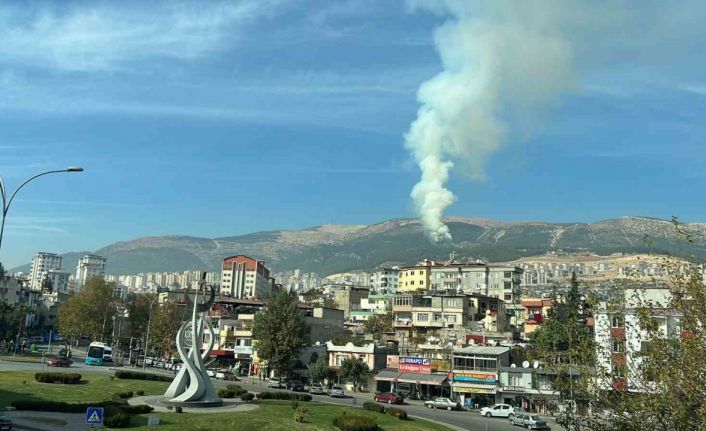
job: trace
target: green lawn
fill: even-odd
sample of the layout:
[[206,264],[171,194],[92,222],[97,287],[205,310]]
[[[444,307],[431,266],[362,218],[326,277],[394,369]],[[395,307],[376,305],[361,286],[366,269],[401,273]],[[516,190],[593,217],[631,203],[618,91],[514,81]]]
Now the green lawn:
[[[348,414],[362,415],[372,417],[384,431],[417,431],[426,430],[449,431],[448,428],[426,421],[414,419],[400,421],[385,414],[375,413],[351,407],[344,407],[335,405],[314,403],[299,403],[306,406],[309,410],[305,418],[305,423],[297,423],[292,419],[293,411],[290,402],[276,401],[257,402],[259,408],[250,412],[217,414],[158,413],[161,419],[158,431],[213,430],[262,431],[325,431],[341,431],[331,425],[333,418],[344,411]],[[137,425],[130,430],[150,430],[146,425],[148,415],[143,415],[134,421],[144,426]]]
[[[8,371],[0,373],[0,408],[7,406],[14,400],[25,399],[71,402],[86,402],[110,400],[115,393],[144,390],[146,394],[156,394],[163,393],[169,383],[151,381],[114,379],[110,380],[109,376],[100,374],[82,374],[82,378],[86,383],[71,385],[40,383],[35,381],[33,372]],[[60,369],[62,372],[71,370]]]

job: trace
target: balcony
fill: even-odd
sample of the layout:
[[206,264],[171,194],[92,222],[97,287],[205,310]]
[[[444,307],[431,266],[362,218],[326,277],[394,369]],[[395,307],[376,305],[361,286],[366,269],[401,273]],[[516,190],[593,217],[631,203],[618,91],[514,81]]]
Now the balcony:
[[397,319],[394,323],[394,327],[403,328],[408,328],[412,327],[412,320],[410,319]]
[[615,341],[625,341],[625,329],[623,328],[611,328],[610,331],[611,339]]

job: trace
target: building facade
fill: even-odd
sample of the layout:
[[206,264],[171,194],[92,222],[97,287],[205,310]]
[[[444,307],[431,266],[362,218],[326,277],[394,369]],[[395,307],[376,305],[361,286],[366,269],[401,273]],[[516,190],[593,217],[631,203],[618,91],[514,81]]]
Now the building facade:
[[431,266],[435,263],[426,261],[419,264],[417,266],[400,268],[398,275],[398,292],[412,292],[420,290],[430,290],[430,284]]
[[220,280],[220,293],[233,298],[244,299],[250,299],[263,298],[269,295],[272,291],[272,283],[270,279],[270,270],[265,266],[265,262],[243,255],[236,255],[224,259],[222,263],[222,268]]
[[31,267],[29,281],[29,288],[36,291],[41,291],[44,279],[48,271],[53,270],[57,270],[61,268],[62,261],[62,257],[54,253],[38,252],[31,262]]
[[107,262],[107,258],[97,255],[86,255],[79,259],[76,271],[76,275],[74,281],[76,291],[81,290],[87,281],[92,278],[96,277],[105,278],[105,266]]
[[370,286],[373,291],[383,293],[393,293],[397,290],[399,283],[399,268],[379,268],[374,272],[372,273],[370,281]]
[[510,351],[508,347],[470,346],[453,351],[451,379],[451,389],[456,399],[464,405],[469,406],[490,406],[499,401],[497,382],[501,368],[509,366]]

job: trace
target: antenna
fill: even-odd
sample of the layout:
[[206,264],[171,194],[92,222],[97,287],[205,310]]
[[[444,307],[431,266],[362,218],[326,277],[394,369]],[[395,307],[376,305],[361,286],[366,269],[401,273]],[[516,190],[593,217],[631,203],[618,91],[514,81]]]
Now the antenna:
[[523,368],[529,368],[530,364],[528,361],[524,361],[522,364]]

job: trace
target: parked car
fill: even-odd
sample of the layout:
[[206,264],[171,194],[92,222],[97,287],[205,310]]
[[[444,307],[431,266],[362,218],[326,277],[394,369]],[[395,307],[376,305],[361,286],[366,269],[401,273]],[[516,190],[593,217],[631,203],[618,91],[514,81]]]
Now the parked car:
[[13,429],[13,423],[10,417],[6,413],[2,412],[0,412],[0,430],[5,431],[9,431]]
[[403,398],[397,394],[387,392],[389,393],[383,393],[377,394],[373,397],[374,401],[379,402],[391,404],[403,404]]
[[424,404],[426,407],[431,408],[451,410],[460,410],[462,405],[448,398],[440,397],[433,400],[427,401]]
[[508,418],[510,422],[513,426],[514,425],[524,426],[525,415],[527,414],[523,413],[517,413],[513,416]]
[[287,381],[286,387],[288,390],[293,391],[297,391],[302,392],[305,390],[303,382],[302,382],[298,380],[292,380],[288,382]]
[[329,391],[329,396],[334,397],[344,397],[344,391],[342,387],[337,385],[334,385]]
[[216,377],[217,370],[213,369],[207,369],[207,375],[210,377]]
[[273,388],[280,388],[281,386],[281,380],[278,378],[270,378],[268,382],[268,387]]
[[489,417],[502,417],[509,418],[516,415],[511,405],[505,404],[496,404],[490,407],[485,407],[481,408],[480,413],[482,416]]
[[46,364],[47,366],[62,367],[70,367],[73,362],[72,360],[66,357],[60,356],[57,356],[47,359]]
[[534,430],[545,429],[549,429],[546,420],[542,419],[539,415],[533,414],[523,414],[523,420],[522,424],[525,428]]
[[325,394],[325,392],[323,386],[319,383],[312,383],[309,387],[309,393],[312,394]]

